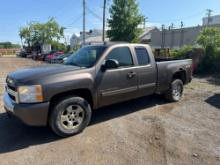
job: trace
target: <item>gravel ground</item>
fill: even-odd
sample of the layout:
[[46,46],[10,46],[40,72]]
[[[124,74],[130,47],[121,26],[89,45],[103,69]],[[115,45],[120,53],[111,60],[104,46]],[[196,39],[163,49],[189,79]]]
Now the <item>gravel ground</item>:
[[[91,124],[80,134],[69,138],[61,139],[56,136],[47,128],[35,128],[26,126],[15,119],[9,119],[3,109],[2,101],[0,101],[0,163],[5,165],[10,164],[22,165],[27,164],[84,164],[123,164],[131,165],[135,164],[152,165],[192,165],[220,165],[220,86],[216,80],[210,77],[205,78],[195,78],[192,83],[186,86],[183,99],[178,103],[168,103],[162,98],[158,96],[151,96],[111,106],[94,111]],[[2,95],[4,80],[8,72],[27,66],[39,65],[40,63],[25,59],[9,58],[0,58],[0,96]]]

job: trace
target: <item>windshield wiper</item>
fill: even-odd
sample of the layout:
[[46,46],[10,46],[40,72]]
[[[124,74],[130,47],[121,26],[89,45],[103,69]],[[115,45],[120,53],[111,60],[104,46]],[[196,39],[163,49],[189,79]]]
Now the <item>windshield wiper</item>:
[[71,63],[67,63],[64,65],[71,65],[81,67],[77,64],[72,62]]
[[70,65],[75,66],[82,68],[86,68],[86,67],[78,65],[78,64],[72,62],[70,63],[66,63],[66,65]]

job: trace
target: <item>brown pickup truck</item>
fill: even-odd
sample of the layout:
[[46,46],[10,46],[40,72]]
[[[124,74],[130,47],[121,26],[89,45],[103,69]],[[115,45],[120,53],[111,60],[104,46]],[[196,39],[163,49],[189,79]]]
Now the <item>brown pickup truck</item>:
[[128,100],[156,93],[162,94],[170,101],[180,101],[183,91],[183,86],[191,81],[192,77],[192,62],[190,59],[184,60],[159,60],[155,59],[151,49],[148,45],[138,44],[103,44],[84,47],[80,49],[74,54],[68,58],[67,62],[63,65],[58,65],[50,64],[33,68],[29,68],[10,73],[7,77],[6,82],[7,84],[4,96],[4,105],[6,110],[9,114],[17,117],[27,124],[33,126],[44,126],[49,125],[55,133],[63,137],[72,135],[80,132],[89,124],[93,110],[101,107]]

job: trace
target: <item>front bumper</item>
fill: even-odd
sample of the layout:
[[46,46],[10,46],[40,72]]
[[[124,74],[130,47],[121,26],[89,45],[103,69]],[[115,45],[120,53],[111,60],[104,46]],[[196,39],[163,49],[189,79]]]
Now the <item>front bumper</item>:
[[26,124],[32,126],[46,126],[47,124],[48,115],[49,107],[49,102],[44,103],[28,104],[18,104],[13,102],[7,93],[5,93],[3,98],[4,106],[6,112],[15,116],[21,120]]

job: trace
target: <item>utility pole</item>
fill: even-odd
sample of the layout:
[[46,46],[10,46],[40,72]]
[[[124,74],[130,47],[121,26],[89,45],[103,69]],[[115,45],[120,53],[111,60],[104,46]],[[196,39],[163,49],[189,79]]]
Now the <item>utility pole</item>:
[[86,36],[85,22],[86,22],[85,17],[86,13],[85,12],[86,4],[85,0],[83,0],[83,45],[85,45],[85,37],[86,39],[85,34]]
[[103,13],[103,28],[102,39],[104,43],[105,41],[105,29],[106,15],[106,0],[104,0]]
[[211,22],[212,21],[211,14],[213,11],[211,9],[207,9],[208,23],[207,21],[208,26]]
[[144,30],[146,27],[146,23],[148,19],[148,17],[144,17]]
[[164,49],[165,45],[165,25],[162,25],[162,43],[161,48]]
[[183,27],[184,25],[182,20],[181,22],[181,30],[180,34],[181,32],[180,37],[180,47],[182,47],[184,43],[184,32]]
[[170,27],[171,29],[171,50],[173,48],[174,44],[174,24],[172,23]]

